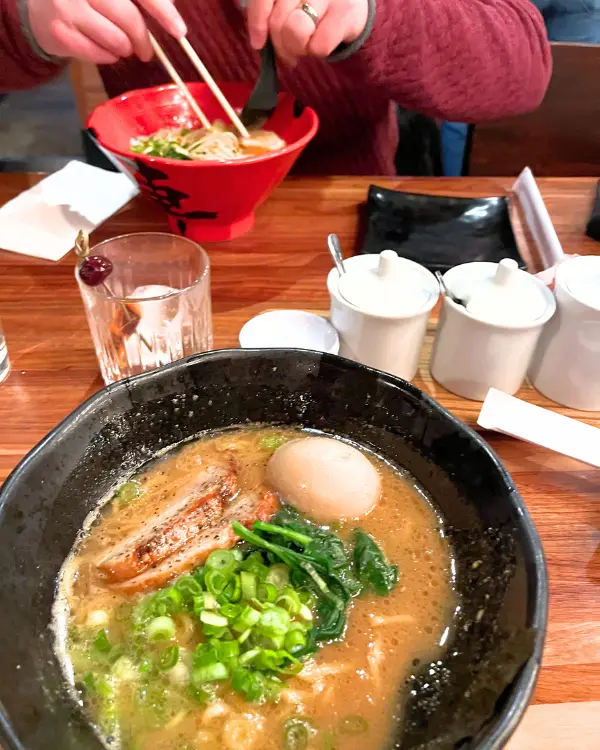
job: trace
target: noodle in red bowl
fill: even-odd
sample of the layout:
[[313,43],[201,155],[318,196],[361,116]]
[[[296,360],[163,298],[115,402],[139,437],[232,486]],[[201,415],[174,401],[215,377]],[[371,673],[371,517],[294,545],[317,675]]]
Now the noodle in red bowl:
[[[170,229],[197,241],[215,241],[232,239],[248,231],[253,225],[255,211],[282,181],[318,130],[318,117],[312,109],[301,107],[291,95],[281,93],[277,110],[263,127],[266,134],[251,134],[251,141],[246,144],[237,139],[227,116],[206,85],[202,83],[191,83],[189,88],[203,111],[219,131],[217,138],[207,139],[189,105],[174,84],[131,91],[104,103],[95,109],[86,125],[100,145],[117,159],[121,166],[135,177],[143,193],[149,195],[167,211]],[[242,109],[252,88],[244,83],[218,84],[234,109]],[[172,148],[173,144],[181,144],[180,153]],[[157,153],[164,153],[176,158],[165,158]]]

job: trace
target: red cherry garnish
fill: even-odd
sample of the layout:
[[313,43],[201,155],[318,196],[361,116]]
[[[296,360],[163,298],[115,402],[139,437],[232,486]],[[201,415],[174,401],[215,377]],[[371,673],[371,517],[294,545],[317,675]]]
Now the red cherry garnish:
[[79,275],[83,283],[91,287],[97,286],[103,283],[109,276],[113,269],[113,265],[111,261],[103,256],[89,256],[82,261],[79,270]]

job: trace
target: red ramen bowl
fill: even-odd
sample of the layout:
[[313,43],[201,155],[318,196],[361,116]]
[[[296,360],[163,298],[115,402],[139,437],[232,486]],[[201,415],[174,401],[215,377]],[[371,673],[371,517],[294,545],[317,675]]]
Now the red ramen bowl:
[[[171,230],[197,241],[216,241],[232,239],[248,231],[254,224],[254,213],[286,176],[305,147],[315,135],[318,127],[318,117],[312,109],[302,107],[290,94],[280,94],[278,108],[263,128],[276,132],[287,144],[285,148],[258,156],[228,161],[182,161],[132,153],[130,148],[132,140],[150,135],[163,128],[199,127],[197,119],[175,85],[156,87],[131,91],[104,103],[94,110],[86,125],[101,146],[115,156],[123,168],[133,175],[144,193],[152,197],[166,210]],[[188,87],[210,121],[219,120],[229,124],[230,120],[206,85],[202,83],[191,83]],[[225,96],[236,110],[243,108],[252,88],[244,83],[219,84]]]

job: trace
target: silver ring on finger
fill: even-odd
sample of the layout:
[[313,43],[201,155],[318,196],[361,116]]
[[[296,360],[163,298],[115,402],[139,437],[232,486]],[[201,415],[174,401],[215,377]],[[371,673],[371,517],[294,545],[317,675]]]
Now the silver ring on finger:
[[299,6],[300,10],[304,12],[313,22],[316,27],[320,21],[318,12],[308,3],[304,2]]

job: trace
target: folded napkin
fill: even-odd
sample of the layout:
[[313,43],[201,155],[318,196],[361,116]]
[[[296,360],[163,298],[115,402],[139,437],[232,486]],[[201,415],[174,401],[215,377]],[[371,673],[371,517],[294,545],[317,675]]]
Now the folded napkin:
[[71,161],[65,167],[24,192],[0,208],[0,248],[11,251],[55,261],[60,260],[73,246],[78,230],[90,232],[115,213],[140,191],[130,176],[120,173],[114,173],[76,161]]

